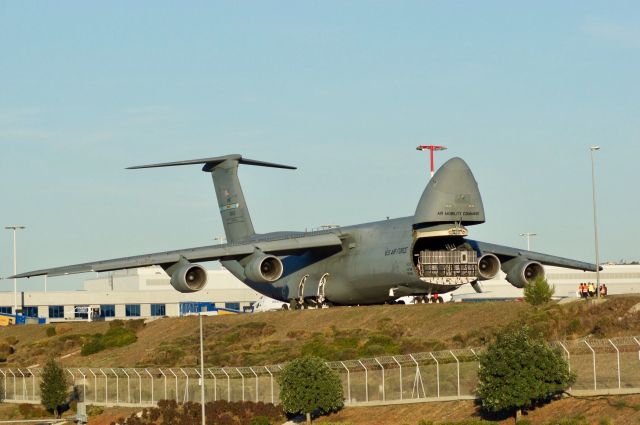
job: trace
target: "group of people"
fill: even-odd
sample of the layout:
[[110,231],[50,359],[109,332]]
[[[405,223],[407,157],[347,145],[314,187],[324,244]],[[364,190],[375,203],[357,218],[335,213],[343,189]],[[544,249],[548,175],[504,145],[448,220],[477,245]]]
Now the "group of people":
[[[596,294],[596,286],[592,281],[587,283],[580,283],[578,290],[578,294],[580,297],[585,299],[594,297]],[[605,284],[601,284],[599,289],[599,293],[600,297],[605,297],[607,294],[607,288]]]

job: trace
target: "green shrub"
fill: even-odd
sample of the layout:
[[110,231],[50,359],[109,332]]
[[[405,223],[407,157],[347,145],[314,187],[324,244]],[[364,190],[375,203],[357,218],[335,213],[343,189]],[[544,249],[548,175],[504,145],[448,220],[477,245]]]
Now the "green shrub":
[[103,413],[105,409],[101,406],[92,405],[88,405],[86,408],[86,414],[91,417],[93,416],[97,416]]
[[337,373],[328,367],[321,358],[308,356],[296,359],[287,364],[278,377],[278,382],[280,386],[280,397],[283,409],[290,414],[306,414],[308,423],[310,423],[311,413],[317,411],[323,414],[336,411],[343,407],[343,390],[341,380]]
[[120,347],[128,345],[136,341],[137,337],[133,331],[122,327],[116,326],[111,328],[103,335],[99,334],[95,334],[90,337],[89,340],[84,343],[81,350],[81,355],[85,356],[93,354],[109,348]]
[[575,375],[569,372],[568,364],[559,352],[553,349],[538,336],[533,336],[527,326],[523,328],[509,331],[498,334],[496,342],[490,345],[484,354],[480,354],[480,369],[478,373],[478,386],[476,391],[481,400],[481,405],[485,411],[518,414],[521,410],[552,399],[575,381]]
[[87,356],[101,351],[106,348],[103,342],[100,338],[96,338],[94,337],[82,345],[81,352],[81,356]]
[[264,416],[255,416],[251,421],[249,424],[250,425],[271,425],[271,422],[268,417]]
[[42,380],[40,384],[41,396],[41,403],[48,411],[53,412],[58,419],[62,411],[62,406],[67,400],[69,394],[67,378],[62,368],[51,358],[43,369],[42,376]]
[[538,306],[550,301],[555,292],[555,286],[549,284],[545,277],[541,276],[530,282],[526,283],[523,289],[524,297],[525,301],[534,306]]
[[108,330],[105,334],[103,338],[104,344],[106,348],[126,346],[136,341],[137,337],[134,331],[130,329],[126,328],[113,328]]
[[56,331],[55,326],[51,326],[47,327],[45,332],[47,337],[51,337],[56,335]]

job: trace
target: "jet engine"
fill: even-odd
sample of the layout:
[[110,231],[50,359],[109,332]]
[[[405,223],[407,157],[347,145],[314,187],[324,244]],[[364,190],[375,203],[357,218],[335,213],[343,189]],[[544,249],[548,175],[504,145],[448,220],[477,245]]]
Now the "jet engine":
[[207,274],[205,269],[201,265],[187,263],[177,268],[171,275],[170,283],[176,290],[183,293],[187,293],[199,291],[206,285],[207,279]]
[[245,276],[250,280],[257,283],[270,283],[276,281],[282,276],[284,268],[281,260],[274,256],[265,254],[261,252],[257,251],[242,261],[241,264],[244,264],[244,268]]
[[481,256],[478,261],[478,280],[488,280],[494,278],[498,274],[501,265],[500,261],[496,255],[488,253]]
[[534,281],[536,278],[545,276],[544,268],[540,263],[521,257],[516,257],[504,263],[502,269],[506,274],[506,280],[514,286],[518,288],[523,288],[525,284]]

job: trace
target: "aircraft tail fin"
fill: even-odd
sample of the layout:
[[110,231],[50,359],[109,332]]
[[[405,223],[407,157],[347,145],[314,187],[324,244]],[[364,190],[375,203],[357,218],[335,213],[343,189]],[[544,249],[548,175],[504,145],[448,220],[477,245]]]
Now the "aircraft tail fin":
[[248,159],[236,154],[209,158],[160,163],[129,167],[126,169],[135,169],[165,167],[185,165],[203,164],[202,171],[211,173],[214,185],[219,208],[226,236],[228,242],[233,242],[249,238],[255,234],[253,226],[237,174],[237,169],[240,164],[289,169],[296,169],[296,167]]

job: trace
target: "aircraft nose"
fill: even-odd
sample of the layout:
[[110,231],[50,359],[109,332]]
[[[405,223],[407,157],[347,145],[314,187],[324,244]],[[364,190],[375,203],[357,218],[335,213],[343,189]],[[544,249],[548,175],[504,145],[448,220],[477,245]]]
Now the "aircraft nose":
[[414,218],[414,225],[426,225],[430,223],[459,222],[463,224],[478,224],[485,221],[483,206],[477,183],[467,163],[460,158],[456,157],[444,163],[436,172],[427,185],[417,206]]

